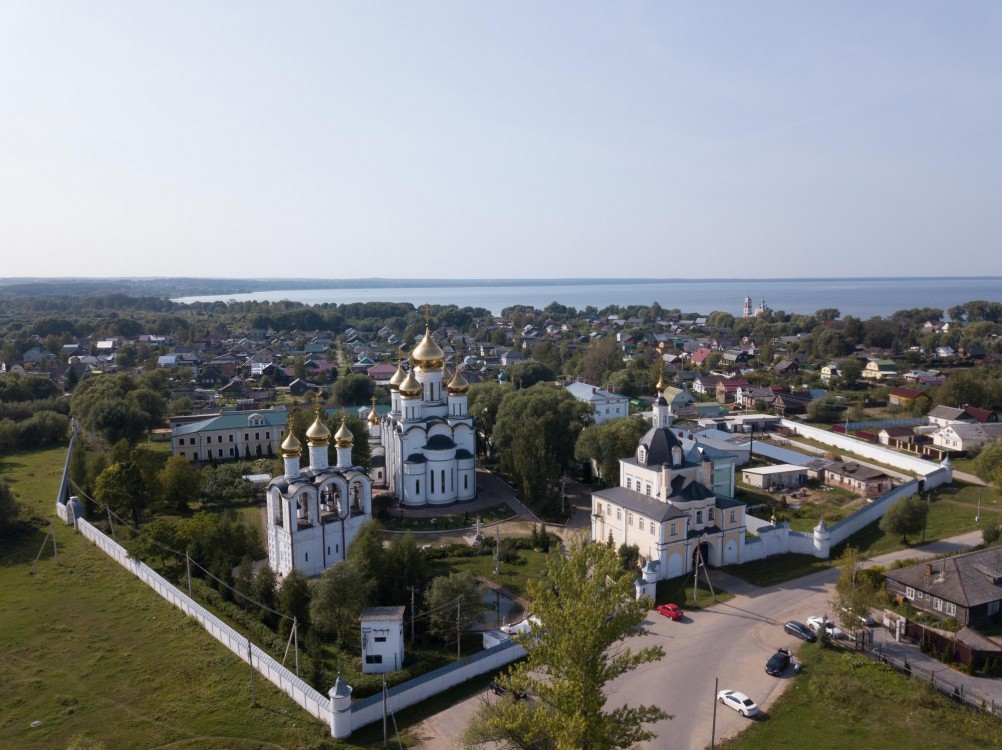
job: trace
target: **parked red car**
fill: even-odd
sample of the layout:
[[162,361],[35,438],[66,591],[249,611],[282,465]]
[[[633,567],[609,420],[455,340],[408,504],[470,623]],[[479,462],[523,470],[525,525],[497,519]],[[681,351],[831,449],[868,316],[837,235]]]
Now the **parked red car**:
[[683,616],[683,611],[675,604],[671,603],[667,603],[658,606],[657,611],[664,616],[668,617],[673,620],[676,621],[680,620]]

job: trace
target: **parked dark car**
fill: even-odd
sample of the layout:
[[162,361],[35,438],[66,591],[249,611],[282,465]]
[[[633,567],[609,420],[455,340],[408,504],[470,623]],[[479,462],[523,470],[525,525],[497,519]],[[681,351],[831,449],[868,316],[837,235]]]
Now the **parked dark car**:
[[511,695],[516,700],[524,699],[527,697],[525,693],[515,690],[506,684],[495,680],[492,680],[489,684],[490,689],[494,694],[502,696],[507,695]]
[[784,630],[788,633],[805,641],[813,643],[817,640],[816,634],[804,624],[797,621],[789,621],[784,626]]
[[790,664],[791,656],[789,649],[783,648],[779,648],[775,654],[769,659],[764,669],[769,675],[776,676],[782,675]]

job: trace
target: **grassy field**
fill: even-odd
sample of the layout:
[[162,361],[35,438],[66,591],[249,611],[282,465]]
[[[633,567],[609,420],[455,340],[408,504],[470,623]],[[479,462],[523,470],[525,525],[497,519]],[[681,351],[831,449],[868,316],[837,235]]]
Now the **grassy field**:
[[[207,750],[221,748],[309,748],[326,746],[329,730],[259,676],[255,680],[258,706],[252,708],[250,675],[247,667],[204,631],[68,527],[57,525],[58,565],[54,562],[50,543],[46,545],[32,575],[32,562],[42,546],[46,528],[4,540],[0,560],[0,588],[4,593],[0,616],[0,663],[4,677],[0,682],[0,746],[23,748],[65,748],[78,736],[100,741],[106,748],[172,748],[176,750]],[[65,449],[51,449],[0,459],[0,478],[12,485],[22,502],[46,520],[51,517]],[[381,734],[374,730],[355,734],[351,747],[381,747]]]
[[771,750],[775,748],[811,748],[815,750],[840,750],[866,747],[971,750],[1002,746],[1002,720],[957,705],[922,682],[904,677],[888,667],[848,652],[805,644],[797,651],[805,669],[761,719],[749,722],[749,728],[737,736],[715,745],[722,750]]
[[514,563],[501,563],[498,576],[494,574],[494,563],[492,555],[482,555],[467,557],[449,557],[430,561],[431,576],[446,575],[451,571],[457,572],[466,571],[500,585],[519,596],[527,595],[528,581],[541,579],[545,572],[549,553],[520,549],[518,553],[518,561]]

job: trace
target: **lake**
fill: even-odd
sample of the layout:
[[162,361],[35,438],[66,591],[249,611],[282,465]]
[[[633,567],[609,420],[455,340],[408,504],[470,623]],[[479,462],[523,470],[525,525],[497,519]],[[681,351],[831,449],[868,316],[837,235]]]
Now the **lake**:
[[820,308],[837,308],[842,314],[864,319],[879,316],[889,316],[898,310],[921,307],[947,308],[973,300],[1002,301],[1002,277],[964,278],[914,277],[910,278],[877,278],[623,281],[554,280],[548,283],[502,284],[495,281],[472,281],[436,286],[402,285],[394,287],[299,289],[277,289],[238,294],[178,298],[177,302],[250,301],[273,301],[288,300],[307,304],[367,302],[375,301],[406,302],[419,306],[426,304],[483,307],[495,314],[512,305],[527,305],[542,309],[553,301],[580,310],[590,305],[600,310],[610,305],[649,305],[656,301],[664,308],[706,314],[719,309],[740,317],[745,296],[751,296],[754,308],[764,299],[771,309],[810,315]]

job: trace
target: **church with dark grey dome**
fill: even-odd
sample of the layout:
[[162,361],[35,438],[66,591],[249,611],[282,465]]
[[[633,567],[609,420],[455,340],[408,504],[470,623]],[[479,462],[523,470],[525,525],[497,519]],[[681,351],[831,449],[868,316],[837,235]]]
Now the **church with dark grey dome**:
[[391,394],[391,411],[382,417],[379,427],[379,440],[384,456],[387,486],[403,506],[414,507],[446,505],[474,499],[476,492],[475,431],[472,417],[467,413],[468,383],[457,370],[450,379],[446,380],[445,356],[426,326],[426,334],[410,355],[410,368],[405,372],[402,361],[389,383]]
[[670,407],[663,395],[663,379],[658,384],[652,419],[653,426],[640,440],[633,456],[620,460],[620,486],[592,493],[592,540],[607,541],[611,535],[615,545],[638,545],[647,572],[657,580],[680,576],[689,573],[696,563],[716,566],[742,562],[745,527],[745,504],[722,494],[727,488],[733,488],[734,456],[699,444],[671,426],[672,416]]

